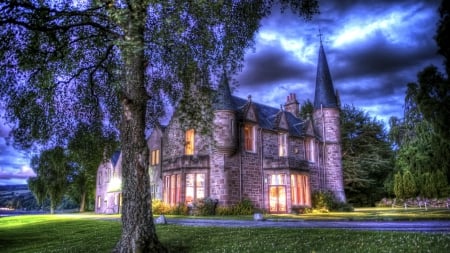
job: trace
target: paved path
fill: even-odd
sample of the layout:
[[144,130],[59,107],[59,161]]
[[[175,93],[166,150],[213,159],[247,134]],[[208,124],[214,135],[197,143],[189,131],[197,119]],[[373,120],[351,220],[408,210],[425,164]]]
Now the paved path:
[[312,221],[290,220],[270,220],[260,221],[238,220],[219,220],[197,219],[167,219],[168,224],[173,224],[189,226],[205,226],[228,227],[272,227],[295,228],[322,228],[345,229],[364,230],[387,231],[398,231],[421,232],[437,232],[450,233],[450,220],[439,221],[435,220],[429,221]]

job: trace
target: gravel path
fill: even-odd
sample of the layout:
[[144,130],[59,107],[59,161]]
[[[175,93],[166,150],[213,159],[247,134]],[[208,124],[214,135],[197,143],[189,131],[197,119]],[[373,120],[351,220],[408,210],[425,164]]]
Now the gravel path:
[[324,228],[345,229],[364,230],[387,231],[398,231],[421,232],[433,232],[450,233],[450,221],[446,220],[440,221],[436,220],[426,221],[310,221],[288,220],[268,220],[260,221],[238,220],[219,220],[197,219],[167,219],[167,223],[188,226],[200,226],[233,227],[272,227],[295,228]]

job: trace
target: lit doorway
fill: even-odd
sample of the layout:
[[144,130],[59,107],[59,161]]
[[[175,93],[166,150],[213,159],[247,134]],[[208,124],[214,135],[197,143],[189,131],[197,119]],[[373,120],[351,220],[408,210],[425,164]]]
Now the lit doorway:
[[272,213],[286,213],[286,185],[285,174],[272,174],[274,175],[270,175],[269,186],[269,212]]

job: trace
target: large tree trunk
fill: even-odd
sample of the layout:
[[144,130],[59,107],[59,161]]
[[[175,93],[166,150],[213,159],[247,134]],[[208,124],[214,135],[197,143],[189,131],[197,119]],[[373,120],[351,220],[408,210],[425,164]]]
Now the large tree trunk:
[[120,240],[116,246],[114,252],[167,252],[158,240],[154,225],[151,207],[151,199],[148,169],[148,150],[145,138],[145,114],[148,97],[145,89],[144,78],[144,52],[143,48],[144,42],[144,31],[145,9],[139,10],[139,6],[135,6],[136,8],[129,14],[128,19],[122,28],[126,31],[124,44],[121,47],[124,66],[124,84],[121,90],[122,116],[120,129],[120,133],[122,158],[122,181],[123,185],[122,189],[123,197],[122,220],[122,235]]

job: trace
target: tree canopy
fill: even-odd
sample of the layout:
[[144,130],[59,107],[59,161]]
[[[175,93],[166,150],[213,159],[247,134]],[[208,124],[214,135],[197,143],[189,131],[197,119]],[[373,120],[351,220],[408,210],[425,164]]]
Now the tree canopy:
[[[145,140],[145,128],[165,113],[165,102],[181,103],[185,102],[194,103],[199,99],[186,93],[193,84],[197,89],[212,87],[221,73],[232,74],[240,68],[245,50],[251,45],[261,19],[269,14],[276,3],[283,9],[288,8],[308,19],[319,10],[316,0],[211,1],[202,1],[94,0],[77,3],[53,1],[15,0],[0,3],[0,93],[6,109],[6,119],[14,124],[12,134],[17,145],[27,149],[37,143],[41,146],[53,146],[65,143],[81,123],[100,122],[104,125],[114,126],[119,131],[122,155],[123,202],[122,217],[122,236],[114,251],[119,252],[137,252],[166,251],[157,240],[151,212],[148,172],[148,152]],[[187,122],[191,124],[209,124],[208,116],[199,122]],[[185,95],[188,99],[180,100]]]
[[383,123],[372,118],[365,112],[353,106],[345,105],[341,111],[342,156],[343,164],[345,191],[349,202],[356,205],[363,206],[372,206],[385,195],[384,182],[389,174],[393,169],[393,154],[389,140]]

